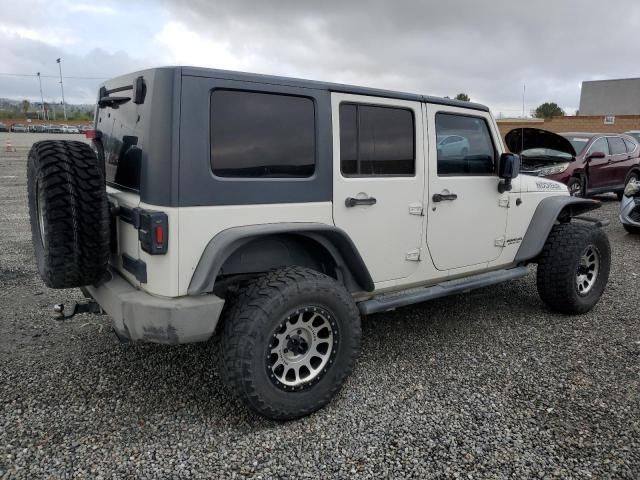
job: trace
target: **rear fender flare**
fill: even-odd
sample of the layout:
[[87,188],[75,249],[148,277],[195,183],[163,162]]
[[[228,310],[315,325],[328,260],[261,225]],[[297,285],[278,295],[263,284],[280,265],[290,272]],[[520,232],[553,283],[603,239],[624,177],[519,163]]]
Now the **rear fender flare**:
[[293,234],[308,238],[320,244],[332,257],[337,266],[351,276],[353,280],[350,290],[373,291],[374,284],[366,265],[352,241],[344,231],[334,226],[317,223],[280,223],[276,224],[252,225],[229,228],[219,233],[210,240],[203,252],[196,268],[192,276],[188,290],[188,295],[196,295],[211,292],[221,268],[227,259],[236,251],[248,243],[261,237],[280,234]]

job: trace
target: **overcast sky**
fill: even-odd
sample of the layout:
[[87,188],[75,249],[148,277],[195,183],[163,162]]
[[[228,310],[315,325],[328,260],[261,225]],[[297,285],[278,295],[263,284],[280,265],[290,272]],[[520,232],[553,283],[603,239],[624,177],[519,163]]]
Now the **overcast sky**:
[[[6,75],[41,72],[43,76],[58,76],[56,58],[61,57],[67,103],[93,103],[101,79],[148,67],[164,65],[194,65],[308,78],[444,96],[465,92],[474,100],[489,105],[495,114],[520,115],[523,86],[526,82],[526,112],[545,101],[555,101],[573,115],[578,107],[582,80],[640,76],[640,0],[557,0],[521,1],[514,0],[354,1],[265,1],[161,0],[155,1],[3,0],[0,19],[0,97],[39,99],[37,78]],[[58,79],[45,77],[42,84],[46,101],[61,100]]]

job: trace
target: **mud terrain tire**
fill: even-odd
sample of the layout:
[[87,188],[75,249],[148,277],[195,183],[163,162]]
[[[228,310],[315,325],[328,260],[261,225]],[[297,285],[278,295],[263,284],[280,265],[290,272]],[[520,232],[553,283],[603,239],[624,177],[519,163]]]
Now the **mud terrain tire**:
[[[221,343],[222,351],[221,376],[224,382],[245,405],[264,416],[277,420],[295,419],[312,413],[327,404],[338,391],[353,368],[360,349],[361,326],[359,312],[350,294],[336,280],[314,270],[298,267],[286,267],[265,274],[250,282],[233,300],[225,315]],[[295,362],[302,363],[306,355],[316,351],[323,352],[327,358],[324,367],[320,366],[298,385],[287,384],[286,376],[295,368]],[[307,338],[311,347],[305,352],[296,352],[295,358],[287,357],[286,345],[290,348],[296,334],[312,332]],[[323,348],[313,344],[314,339],[330,336],[332,346]],[[284,361],[287,370],[279,374],[277,365]],[[324,326],[313,329],[316,321]],[[298,379],[296,370],[294,379]]]
[[552,310],[567,314],[580,314],[589,311],[599,300],[607,283],[610,269],[611,257],[610,245],[607,236],[601,229],[588,224],[574,223],[562,223],[553,227],[538,259],[537,278],[537,287],[540,297]]
[[104,275],[110,255],[109,213],[104,177],[97,158],[89,145],[78,141],[47,140],[34,143],[29,153],[27,169],[28,203],[34,250],[38,271],[46,285],[51,288],[72,288],[95,284]]

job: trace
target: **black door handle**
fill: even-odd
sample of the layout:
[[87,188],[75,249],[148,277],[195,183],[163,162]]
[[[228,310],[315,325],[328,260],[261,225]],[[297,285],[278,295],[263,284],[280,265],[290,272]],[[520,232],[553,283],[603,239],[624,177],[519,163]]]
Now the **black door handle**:
[[449,194],[434,194],[432,197],[433,202],[450,201],[452,201],[457,199],[457,194],[453,193]]
[[346,207],[352,207],[360,205],[373,205],[377,203],[377,202],[376,198],[372,197],[370,197],[362,199],[350,197],[346,197],[345,203]]

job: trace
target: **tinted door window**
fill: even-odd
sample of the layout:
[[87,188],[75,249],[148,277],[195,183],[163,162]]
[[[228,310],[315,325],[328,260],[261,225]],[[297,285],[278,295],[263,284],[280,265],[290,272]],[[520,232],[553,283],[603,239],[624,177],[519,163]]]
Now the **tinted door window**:
[[609,155],[610,151],[609,149],[609,145],[606,139],[604,138],[599,138],[599,139],[595,141],[592,145],[589,150],[589,154],[591,154],[597,152],[601,152],[605,154],[605,155]]
[[340,142],[341,172],[346,175],[397,175],[415,175],[415,130],[413,113],[410,109],[342,103],[340,107]]
[[437,113],[435,123],[437,142],[437,162],[439,175],[488,175],[495,173],[495,150],[486,120],[482,118],[448,113]]
[[612,155],[625,154],[626,152],[626,147],[622,138],[618,137],[607,137],[608,143],[609,143],[610,151]]
[[313,101],[308,98],[295,96],[230,90],[214,90],[211,95],[211,166],[215,175],[222,177],[266,178],[299,177],[308,177],[313,174],[315,165],[315,110]]

